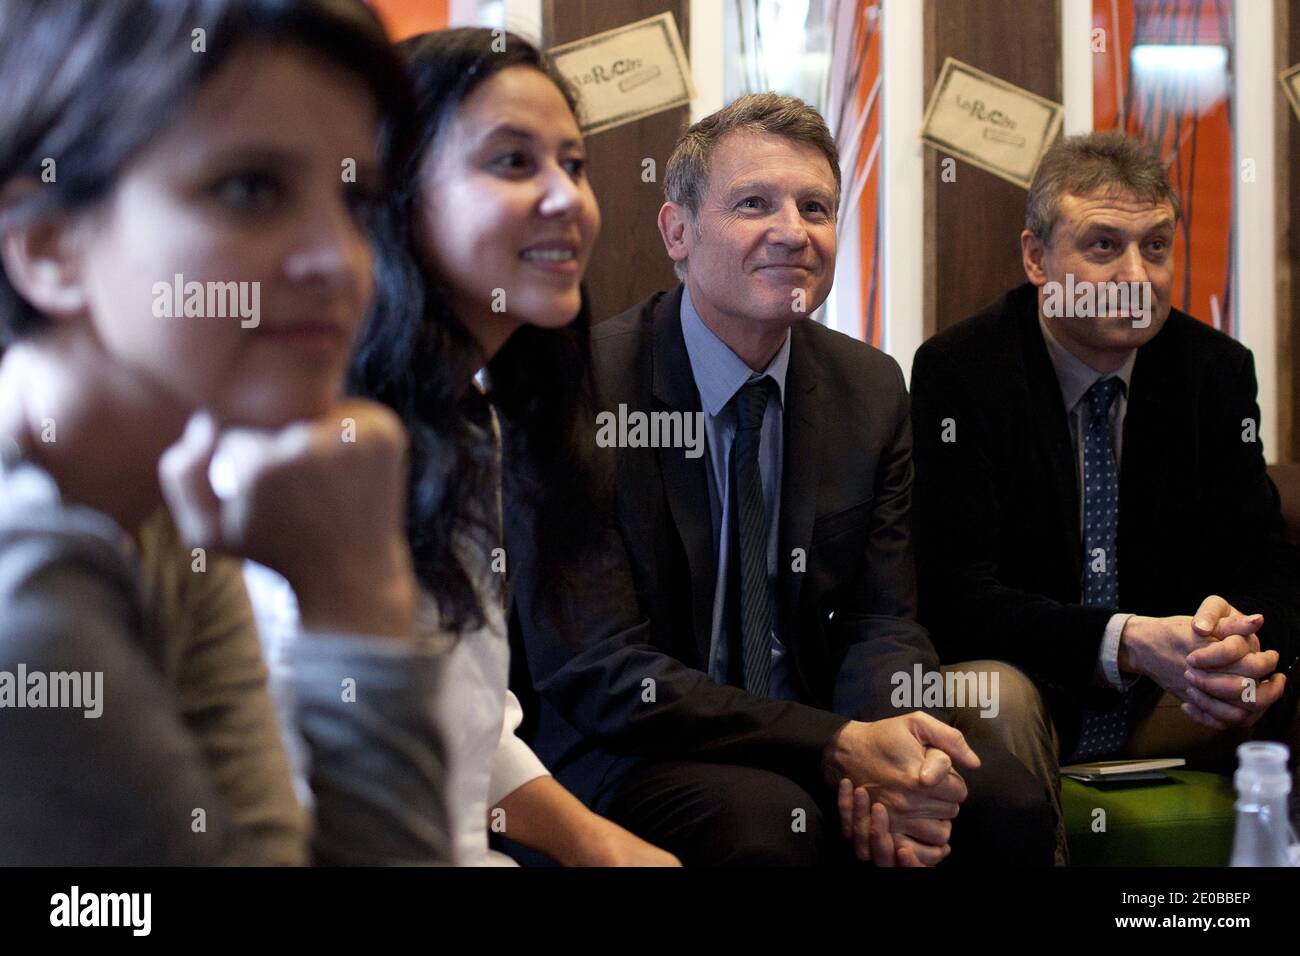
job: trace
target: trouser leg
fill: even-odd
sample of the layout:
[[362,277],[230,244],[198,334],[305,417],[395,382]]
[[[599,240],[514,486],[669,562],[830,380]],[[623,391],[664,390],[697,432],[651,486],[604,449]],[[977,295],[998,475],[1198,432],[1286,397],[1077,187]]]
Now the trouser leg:
[[1054,839],[1054,863],[1059,866],[1068,865],[1068,849],[1060,797],[1059,744],[1056,732],[1041,694],[1031,679],[1016,667],[1001,661],[979,660],[945,665],[942,670],[990,674],[988,687],[992,688],[995,674],[997,714],[983,717],[979,707],[956,708],[954,722],[981,756],[981,744],[992,744],[1010,753],[1029,773],[1029,786],[1035,787],[1034,799],[1041,797],[1050,809]]

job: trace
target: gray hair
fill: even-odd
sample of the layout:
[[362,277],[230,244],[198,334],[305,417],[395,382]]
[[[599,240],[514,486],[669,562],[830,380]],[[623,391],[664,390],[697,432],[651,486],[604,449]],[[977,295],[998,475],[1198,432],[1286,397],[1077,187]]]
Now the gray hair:
[[1063,138],[1053,145],[1042,158],[1029,189],[1026,207],[1025,228],[1047,245],[1060,214],[1060,199],[1063,194],[1086,196],[1101,192],[1111,196],[1131,196],[1158,204],[1167,201],[1172,205],[1176,222],[1181,216],[1180,203],[1170,184],[1166,170],[1160,158],[1143,142],[1116,131],[1104,131]]
[[[668,200],[687,209],[695,220],[709,183],[711,156],[719,141],[730,132],[747,131],[778,136],[817,148],[827,159],[834,178],[833,216],[838,209],[841,187],[841,175],[838,150],[826,123],[816,109],[796,97],[767,92],[744,95],[689,127],[677,142],[665,167],[665,195]],[[673,265],[679,279],[684,279],[686,264],[684,260]]]

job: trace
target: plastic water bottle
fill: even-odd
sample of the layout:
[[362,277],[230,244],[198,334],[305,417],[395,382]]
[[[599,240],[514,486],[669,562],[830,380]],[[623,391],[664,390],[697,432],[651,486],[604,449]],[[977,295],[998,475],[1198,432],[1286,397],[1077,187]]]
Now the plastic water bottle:
[[1237,816],[1231,867],[1288,867],[1294,865],[1290,853],[1291,832],[1287,814],[1288,796],[1292,785],[1288,765],[1289,752],[1286,745],[1269,742],[1250,742],[1238,746],[1239,767],[1234,776],[1237,798],[1235,805]]

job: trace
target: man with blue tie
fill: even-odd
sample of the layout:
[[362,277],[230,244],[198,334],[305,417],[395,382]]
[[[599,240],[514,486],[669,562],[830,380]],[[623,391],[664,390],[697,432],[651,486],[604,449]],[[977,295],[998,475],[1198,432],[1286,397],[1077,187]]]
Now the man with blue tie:
[[976,315],[932,337],[915,355],[912,384],[917,479],[914,510],[921,615],[944,659],[990,658],[1007,663],[1000,680],[1004,720],[979,728],[993,732],[1041,778],[1056,781],[1058,763],[1127,757],[1186,757],[1190,766],[1230,767],[1234,746],[1249,734],[1286,736],[1296,707],[1287,686],[1300,642],[1300,556],[1285,538],[1277,493],[1265,471],[1252,355],[1239,342],[1171,307],[1179,206],[1162,163],[1139,142],[1114,132],[1066,138],[1045,154],[1030,189],[1021,247],[1027,281]]
[[523,508],[505,508],[516,640],[539,698],[534,747],[560,780],[600,812],[691,864],[804,865],[872,860],[878,865],[980,864],[1051,863],[1052,823],[1046,789],[1000,744],[969,748],[959,728],[974,708],[899,692],[918,673],[938,674],[937,655],[915,617],[915,574],[910,543],[911,433],[905,384],[897,363],[880,351],[810,320],[833,283],[840,184],[838,153],[821,116],[792,96],[747,95],[688,129],[668,161],[659,228],[682,284],[596,326],[591,339],[599,405],[609,415],[692,416],[701,423],[702,448],[627,442],[616,450],[616,502],[607,546],[594,550],[580,581],[549,582]]

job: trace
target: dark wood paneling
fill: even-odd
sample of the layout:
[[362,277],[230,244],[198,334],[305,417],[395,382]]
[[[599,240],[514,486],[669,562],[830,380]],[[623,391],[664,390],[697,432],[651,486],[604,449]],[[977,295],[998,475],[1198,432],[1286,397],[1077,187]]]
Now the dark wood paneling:
[[[926,150],[926,333],[947,327],[978,310],[1007,289],[1024,282],[1018,239],[1024,223],[1025,190],[958,160],[955,183],[940,179],[942,154],[927,146]],[[951,56],[1057,102],[1061,100],[1059,3],[1016,0],[925,0],[925,96],[927,101],[945,57]]]
[[[656,290],[672,288],[677,282],[656,225],[657,213],[663,202],[662,173],[673,146],[690,121],[685,106],[596,134],[587,140],[590,179],[602,212],[602,231],[587,274],[587,286],[592,299],[593,318],[598,322],[630,307]],[[548,47],[574,40],[669,11],[677,21],[685,49],[689,50],[688,0],[543,0],[543,45]],[[643,159],[655,159],[656,182],[642,182]]]

